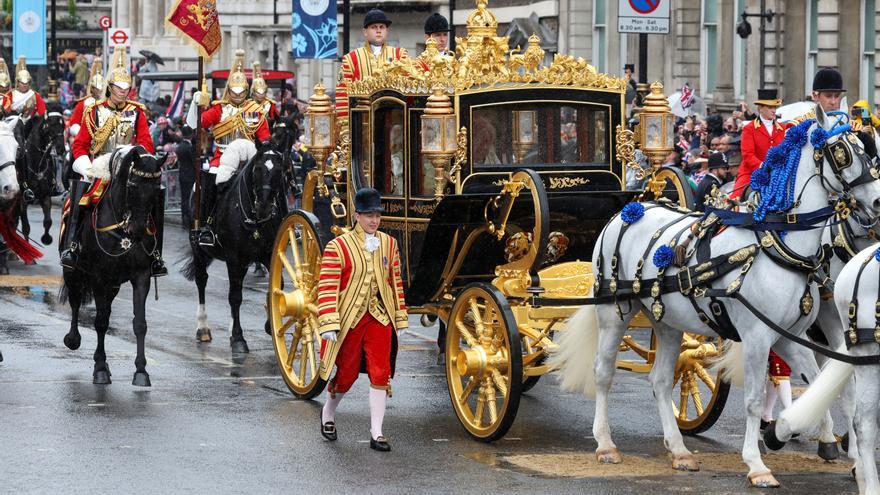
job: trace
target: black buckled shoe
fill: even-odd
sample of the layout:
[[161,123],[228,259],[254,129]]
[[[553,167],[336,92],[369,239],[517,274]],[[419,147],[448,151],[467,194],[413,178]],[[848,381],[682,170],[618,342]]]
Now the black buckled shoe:
[[769,421],[767,421],[762,418],[760,421],[760,432],[764,432],[768,425],[769,426],[772,422],[773,424],[773,420]]
[[321,424],[321,435],[329,441],[337,441],[337,432],[336,427],[334,421],[323,422],[323,418],[322,411],[319,411],[319,420]]
[[379,436],[376,440],[371,437],[370,444],[370,448],[382,452],[387,452],[391,451],[391,447],[387,440],[384,436]]

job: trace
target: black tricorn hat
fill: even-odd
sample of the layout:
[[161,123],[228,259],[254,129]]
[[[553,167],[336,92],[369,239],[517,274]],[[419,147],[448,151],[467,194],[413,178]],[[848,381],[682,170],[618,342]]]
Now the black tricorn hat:
[[634,64],[628,63],[629,64],[624,64],[623,68],[624,70],[628,69],[632,72],[635,72],[634,68]]
[[726,155],[722,152],[718,151],[713,151],[715,152],[710,153],[708,160],[708,168],[709,170],[728,167],[729,165]]
[[777,107],[782,104],[781,98],[778,98],[778,89],[757,89],[758,99],[754,103],[757,105],[773,106]]
[[370,25],[380,23],[390,26],[392,22],[381,9],[371,9],[366,15],[364,19],[363,27],[366,28]]
[[846,91],[843,85],[843,79],[841,74],[837,69],[831,68],[822,68],[815,74],[812,87],[812,91]]
[[433,33],[443,32],[447,32],[451,31],[448,21],[445,17],[437,13],[434,13],[426,19],[424,27],[424,32],[429,35]]
[[363,213],[382,212],[381,200],[379,192],[373,188],[366,187],[358,190],[355,196],[355,211],[358,213]]

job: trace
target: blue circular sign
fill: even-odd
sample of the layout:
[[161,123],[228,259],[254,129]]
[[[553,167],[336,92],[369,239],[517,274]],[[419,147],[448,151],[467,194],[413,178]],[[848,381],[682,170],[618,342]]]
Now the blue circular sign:
[[637,12],[641,14],[647,14],[652,12],[657,9],[661,1],[662,0],[629,0],[631,7]]

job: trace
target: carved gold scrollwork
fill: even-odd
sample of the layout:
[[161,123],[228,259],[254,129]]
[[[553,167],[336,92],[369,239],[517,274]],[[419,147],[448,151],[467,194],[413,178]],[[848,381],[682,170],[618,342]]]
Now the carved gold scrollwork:
[[636,178],[641,181],[648,176],[650,171],[643,168],[636,161],[634,152],[635,150],[634,133],[623,124],[619,124],[616,128],[616,157],[626,168],[630,168],[636,171]]
[[589,184],[590,180],[582,177],[550,177],[549,180],[550,181],[549,188],[552,189],[561,189],[573,187],[580,185],[584,185]]

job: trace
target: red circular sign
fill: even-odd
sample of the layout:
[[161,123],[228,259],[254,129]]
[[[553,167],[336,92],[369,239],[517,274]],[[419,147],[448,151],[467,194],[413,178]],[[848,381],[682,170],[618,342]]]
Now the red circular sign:
[[661,0],[629,0],[630,6],[637,12],[641,14],[647,14],[652,12],[658,8]]
[[98,23],[99,27],[100,27],[104,30],[110,29],[111,25],[111,19],[110,17],[105,15],[99,18]]
[[129,39],[128,35],[123,31],[117,30],[110,35],[110,40],[117,44],[123,45],[127,43]]

